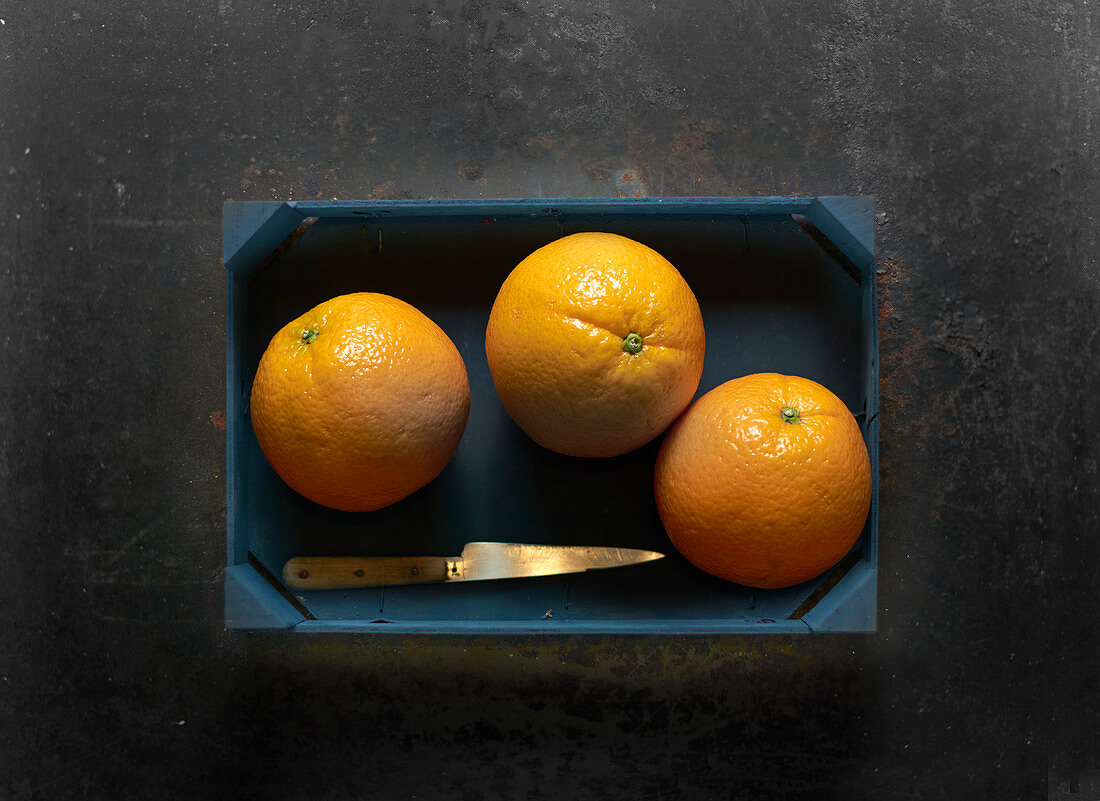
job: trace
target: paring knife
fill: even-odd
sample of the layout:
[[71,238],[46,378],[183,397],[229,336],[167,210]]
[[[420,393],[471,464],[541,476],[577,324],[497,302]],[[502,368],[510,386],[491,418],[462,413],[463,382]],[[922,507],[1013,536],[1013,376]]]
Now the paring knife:
[[484,542],[470,542],[458,557],[296,557],[287,561],[282,570],[283,582],[293,590],[316,590],[484,580],[552,575],[618,567],[660,559],[664,554],[652,551],[624,548]]

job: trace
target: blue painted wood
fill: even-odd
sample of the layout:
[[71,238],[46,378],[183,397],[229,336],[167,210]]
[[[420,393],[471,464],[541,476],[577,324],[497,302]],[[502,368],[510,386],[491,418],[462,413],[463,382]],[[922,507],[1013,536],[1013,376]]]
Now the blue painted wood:
[[876,628],[876,615],[877,571],[871,563],[860,560],[815,607],[804,615],[802,619],[813,632],[873,632]]
[[[878,413],[878,357],[879,353],[877,319],[877,275],[872,231],[871,245],[871,260],[863,268],[863,279],[861,283],[864,327],[863,327],[862,362],[861,368],[864,379],[864,398],[863,407],[866,421],[874,420]],[[873,206],[864,209],[862,217],[873,220]]]
[[877,570],[878,562],[879,485],[879,424],[876,416],[865,427],[866,440],[871,463],[872,489],[871,503],[865,530],[861,540],[861,559]]
[[224,582],[225,594],[226,626],[231,629],[289,629],[306,618],[274,589],[250,564],[230,566],[226,569]]
[[644,621],[603,620],[599,621],[561,621],[555,617],[537,621],[479,620],[458,619],[433,621],[307,620],[295,627],[296,632],[320,634],[342,633],[359,634],[463,634],[490,635],[532,635],[643,634],[653,635],[678,634],[803,634],[811,632],[809,626],[800,620],[739,620],[703,619]]
[[223,205],[223,265],[232,271],[251,272],[289,236],[301,222],[304,215],[288,202],[228,202]]
[[[860,233],[863,243],[871,249],[872,259],[863,269],[862,292],[862,338],[861,371],[863,377],[862,426],[870,458],[872,479],[872,499],[865,534],[862,538],[861,547],[862,558],[877,571],[878,559],[878,536],[879,426],[879,359],[877,289],[877,264],[874,257],[874,204],[868,203],[858,208],[853,204],[844,204],[838,219],[843,219],[845,225]],[[863,597],[862,604],[869,605],[872,619],[874,615],[875,597]],[[856,606],[861,602],[854,597],[850,602]]]
[[[672,550],[653,509],[649,488],[658,441],[617,460],[571,460],[534,447],[503,413],[485,362],[483,336],[492,297],[511,267],[531,250],[561,235],[581,230],[612,230],[648,243],[677,263],[699,297],[707,327],[708,353],[699,395],[733,376],[768,370],[803,375],[831,387],[855,412],[878,402],[873,265],[862,265],[866,279],[858,286],[789,216],[816,214],[815,226],[851,246],[836,215],[851,221],[861,207],[870,219],[871,206],[804,198],[724,199],[588,199],[298,202],[248,205],[243,214],[227,206],[229,267],[227,365],[229,566],[246,568],[249,582],[263,581],[245,562],[251,553],[274,575],[289,556],[312,553],[457,554],[464,542],[477,539],[619,545],[666,551],[666,560],[620,571],[511,582],[304,594],[300,597],[318,621],[306,621],[317,630],[413,632],[575,632],[810,631],[809,623],[784,620],[825,578],[785,590],[753,591],[703,575]],[[453,339],[467,365],[473,398],[470,420],[458,452],[439,478],[407,500],[378,513],[355,515],[319,508],[287,489],[263,458],[247,418],[251,374],[270,336],[288,320],[338,293],[362,290],[387,292],[415,303]],[[253,591],[227,596],[227,620],[244,621],[268,615]],[[320,218],[253,282],[256,272],[306,216]],[[877,556],[877,504],[860,545],[873,570]],[[873,592],[847,597],[845,614],[874,616]],[[595,542],[606,533],[600,514],[618,521],[616,542]],[[877,466],[877,420],[862,419]],[[638,487],[609,497],[601,487]],[[477,250],[478,259],[463,259],[460,253]]]
[[476,214],[596,214],[603,213],[626,214],[653,213],[668,214],[733,215],[757,218],[775,218],[807,213],[814,202],[813,198],[787,197],[737,198],[719,197],[693,198],[647,198],[621,199],[591,198],[527,198],[351,201],[293,201],[288,203],[305,216],[340,218],[350,215],[379,216],[445,216],[463,213]]
[[246,336],[245,274],[226,270],[228,308],[226,361],[227,381],[226,385],[227,511],[227,565],[243,564],[247,558],[247,528],[243,522],[246,507],[238,501],[243,495],[241,489],[245,480],[244,442],[249,433],[244,428],[247,424],[245,414],[248,382],[244,378],[242,346]]
[[861,271],[864,276],[873,271],[875,247],[874,242],[874,203],[871,197],[831,197],[818,197],[808,207],[806,217],[839,248]]

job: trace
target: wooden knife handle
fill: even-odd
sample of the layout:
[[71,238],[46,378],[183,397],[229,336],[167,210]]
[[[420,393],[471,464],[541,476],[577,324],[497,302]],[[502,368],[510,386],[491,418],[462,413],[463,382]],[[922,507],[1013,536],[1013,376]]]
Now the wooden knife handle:
[[290,589],[303,591],[442,582],[447,578],[447,560],[443,557],[297,557],[289,560],[283,567],[282,576],[284,582]]

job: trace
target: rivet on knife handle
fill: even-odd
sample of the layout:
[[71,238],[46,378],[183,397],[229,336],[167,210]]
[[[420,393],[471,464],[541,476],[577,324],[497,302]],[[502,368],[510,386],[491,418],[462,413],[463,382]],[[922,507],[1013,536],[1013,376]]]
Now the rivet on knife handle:
[[291,589],[303,591],[442,582],[447,579],[447,559],[443,557],[295,557],[285,563],[282,573],[283,582]]

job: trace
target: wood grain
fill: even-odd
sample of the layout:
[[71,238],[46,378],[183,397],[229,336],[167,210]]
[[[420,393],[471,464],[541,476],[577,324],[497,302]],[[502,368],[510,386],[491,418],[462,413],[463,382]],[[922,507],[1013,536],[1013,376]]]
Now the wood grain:
[[289,560],[283,567],[282,576],[284,583],[293,590],[305,591],[440,582],[446,580],[446,560],[442,557],[297,557]]

